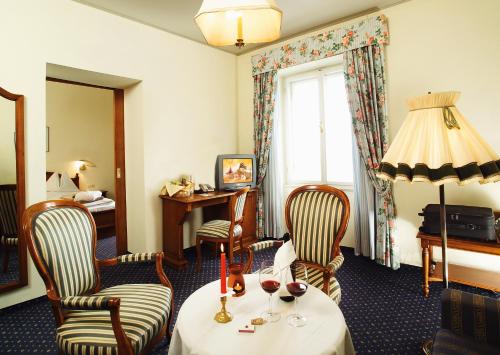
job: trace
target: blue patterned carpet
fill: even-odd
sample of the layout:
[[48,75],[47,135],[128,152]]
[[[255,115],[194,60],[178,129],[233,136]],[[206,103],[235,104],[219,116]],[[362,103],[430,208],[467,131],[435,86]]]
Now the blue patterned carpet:
[[[358,354],[421,354],[421,345],[424,340],[432,337],[439,326],[440,320],[439,304],[441,285],[436,283],[431,286],[431,296],[427,299],[423,298],[421,292],[421,268],[404,265],[397,272],[378,265],[368,259],[354,256],[352,249],[342,248],[346,260],[338,275],[339,281],[342,287],[342,301],[340,305],[353,338],[355,348]],[[45,296],[40,298],[0,310],[0,353],[56,353],[55,334],[55,324],[49,304]],[[185,254],[189,261],[188,269],[180,272],[166,267],[166,272],[174,287],[176,314],[185,299],[194,291],[203,285],[218,278],[218,260],[208,250],[204,250],[204,261],[202,272],[194,273],[195,254],[193,249],[188,249]],[[102,269],[103,283],[106,287],[122,283],[157,282],[153,265],[138,264],[134,265],[123,265]],[[98,241],[98,258],[113,257],[114,237]],[[494,296],[493,292],[452,284],[452,288],[459,288],[466,291]],[[165,340],[155,348],[154,354],[166,354],[169,345]],[[256,262],[274,256],[270,250],[259,253]]]

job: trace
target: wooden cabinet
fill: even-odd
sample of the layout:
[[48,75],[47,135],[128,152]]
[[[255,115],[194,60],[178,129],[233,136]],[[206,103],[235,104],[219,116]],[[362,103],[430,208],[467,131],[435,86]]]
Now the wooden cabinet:
[[[163,249],[167,264],[177,268],[183,268],[187,266],[187,261],[183,253],[183,224],[189,214],[196,208],[203,208],[203,216],[204,222],[216,219],[228,219],[228,203],[234,192],[222,191],[216,191],[205,194],[197,194],[187,197],[178,197],[160,196],[162,203],[163,230],[162,234],[163,244]],[[257,240],[256,233],[256,219],[257,189],[251,189],[247,195],[244,211],[244,219],[242,227],[243,231],[243,242],[245,247]],[[239,246],[235,249],[239,250]]]

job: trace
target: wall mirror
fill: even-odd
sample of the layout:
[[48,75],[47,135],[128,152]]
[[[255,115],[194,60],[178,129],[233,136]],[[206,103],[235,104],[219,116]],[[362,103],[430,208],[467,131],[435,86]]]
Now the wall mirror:
[[0,87],[0,292],[4,292],[27,285],[27,254],[25,240],[20,233],[21,219],[25,206],[25,172],[24,149],[24,96],[11,93]]

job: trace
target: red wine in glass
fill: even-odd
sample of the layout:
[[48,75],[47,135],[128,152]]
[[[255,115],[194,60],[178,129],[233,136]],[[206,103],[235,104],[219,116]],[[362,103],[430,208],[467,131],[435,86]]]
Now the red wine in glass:
[[266,321],[273,322],[277,322],[281,318],[280,314],[272,311],[272,295],[278,291],[280,287],[281,283],[281,271],[274,267],[274,260],[265,260],[261,263],[261,267],[259,270],[259,282],[262,288],[269,296],[269,306],[268,310],[264,312],[262,316]]
[[266,280],[261,282],[261,286],[266,293],[272,294],[279,290],[280,284],[280,282],[276,280]]
[[307,267],[303,264],[298,262],[294,262],[290,267],[290,271],[286,277],[286,287],[288,292],[293,296],[295,300],[294,309],[294,313],[289,315],[287,318],[289,325],[296,327],[301,327],[306,325],[307,321],[306,317],[297,312],[297,308],[298,298],[304,295],[308,288],[308,278]]
[[287,284],[287,289],[288,291],[292,296],[299,297],[305,294],[307,290],[307,285],[301,282],[291,282]]

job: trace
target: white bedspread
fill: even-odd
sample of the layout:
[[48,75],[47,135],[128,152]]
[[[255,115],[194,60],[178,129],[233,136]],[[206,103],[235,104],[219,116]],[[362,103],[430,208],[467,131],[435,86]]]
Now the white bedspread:
[[95,201],[87,203],[83,203],[84,206],[88,208],[91,213],[94,212],[99,212],[114,209],[115,207],[115,201],[111,199],[107,198],[102,198],[102,199]]
[[[84,206],[88,208],[90,212],[98,212],[110,210],[115,209],[115,201],[111,199],[107,198],[103,198],[89,203],[83,203]],[[65,192],[61,192],[47,191],[47,200],[60,200],[62,199],[67,200],[73,200],[75,193]]]

